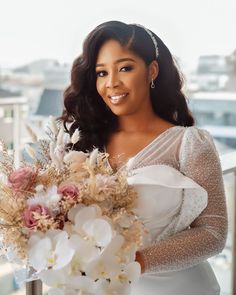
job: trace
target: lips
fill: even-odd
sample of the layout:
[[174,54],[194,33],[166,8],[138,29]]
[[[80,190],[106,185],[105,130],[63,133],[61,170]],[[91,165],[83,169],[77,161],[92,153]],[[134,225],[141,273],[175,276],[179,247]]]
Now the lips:
[[119,93],[115,94],[109,95],[108,96],[112,104],[118,104],[129,94],[127,93],[121,93],[117,94]]

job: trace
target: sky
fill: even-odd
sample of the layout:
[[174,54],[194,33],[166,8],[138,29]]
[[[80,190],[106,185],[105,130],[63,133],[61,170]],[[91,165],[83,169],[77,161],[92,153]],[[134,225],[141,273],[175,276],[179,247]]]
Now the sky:
[[118,20],[130,23],[140,23],[155,32],[164,42],[173,54],[181,59],[186,66],[190,68],[195,66],[199,55],[210,54],[218,54],[229,55],[236,47],[236,19],[235,15],[236,7],[236,0],[180,0],[176,1],[171,0],[101,0],[5,0],[0,0],[0,67],[15,67],[37,59],[46,58],[52,58],[64,62],[71,63],[81,52],[83,40],[93,28],[104,21],[113,20]]

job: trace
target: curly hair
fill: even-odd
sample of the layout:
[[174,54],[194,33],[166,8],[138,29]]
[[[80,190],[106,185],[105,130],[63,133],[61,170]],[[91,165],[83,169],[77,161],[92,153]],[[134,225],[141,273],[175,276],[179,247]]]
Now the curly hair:
[[187,105],[186,98],[182,91],[183,79],[171,54],[166,46],[158,36],[152,32],[157,42],[159,54],[156,58],[155,48],[152,40],[145,30],[140,26],[133,24],[127,24],[117,21],[109,21],[99,25],[88,35],[83,44],[83,50],[81,55],[74,61],[71,72],[71,82],[64,94],[64,110],[60,119],[63,121],[66,130],[71,136],[78,127],[81,133],[81,138],[78,143],[73,146],[74,150],[90,151],[95,147],[102,151],[109,140],[109,135],[117,130],[118,126],[118,120],[116,115],[112,113],[98,93],[96,87],[96,75],[95,66],[99,50],[104,43],[109,40],[115,40],[119,42],[121,46],[131,51],[144,60],[147,66],[156,59],[159,67],[159,73],[154,82],[156,88],[150,89],[151,102],[154,112],[163,119],[175,125],[186,126],[190,126],[194,125],[194,119]]

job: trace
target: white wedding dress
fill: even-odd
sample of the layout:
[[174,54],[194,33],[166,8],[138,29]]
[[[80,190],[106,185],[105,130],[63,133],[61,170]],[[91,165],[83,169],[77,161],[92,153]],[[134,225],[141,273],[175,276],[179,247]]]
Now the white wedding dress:
[[227,232],[227,217],[224,190],[221,169],[218,155],[211,137],[207,131],[194,127],[173,126],[157,137],[148,145],[119,169],[127,169],[129,173],[129,183],[135,186],[138,192],[139,202],[138,211],[150,233],[143,246],[140,250],[145,264],[145,272],[141,277],[138,283],[133,286],[131,295],[203,295],[220,294],[220,288],[213,271],[206,259],[222,251],[225,244]]

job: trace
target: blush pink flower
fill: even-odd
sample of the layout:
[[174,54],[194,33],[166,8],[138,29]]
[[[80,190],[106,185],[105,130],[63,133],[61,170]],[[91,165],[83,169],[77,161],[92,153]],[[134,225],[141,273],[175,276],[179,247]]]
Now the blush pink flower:
[[17,192],[21,191],[25,191],[30,188],[37,174],[32,168],[28,167],[22,167],[24,168],[20,168],[12,172],[8,177],[8,182],[9,186],[15,190]]
[[38,213],[39,215],[50,216],[50,212],[48,208],[37,204],[38,205],[33,205],[29,207],[23,211],[22,218],[24,225],[28,228],[32,229],[36,227],[38,223],[38,221],[39,220],[35,219],[35,213]]
[[59,194],[63,195],[63,197],[70,199],[77,199],[79,195],[79,190],[75,185],[71,184],[69,185],[64,185],[59,188],[58,191]]

